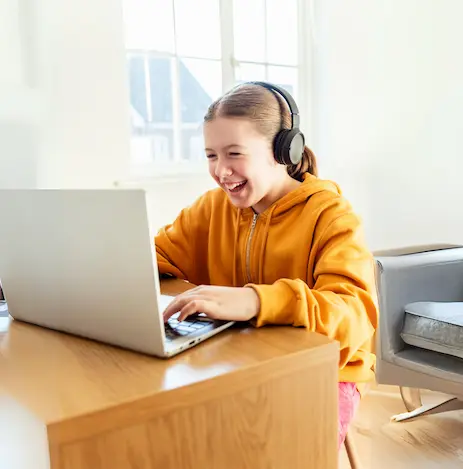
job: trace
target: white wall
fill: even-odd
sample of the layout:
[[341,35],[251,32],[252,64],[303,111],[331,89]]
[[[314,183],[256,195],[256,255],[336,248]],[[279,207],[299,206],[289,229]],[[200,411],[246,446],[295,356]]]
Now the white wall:
[[364,218],[368,238],[372,249],[435,242],[463,242],[463,144],[463,56],[461,52],[463,4],[460,0],[391,0],[385,1],[355,0],[344,2],[337,0],[314,0],[315,34],[315,132],[314,147],[321,160],[324,175],[336,179]]
[[117,180],[125,176],[129,149],[129,121],[127,108],[126,69],[121,7],[119,2],[111,0],[81,0],[77,1],[47,0],[1,0],[0,5],[0,115],[0,187],[109,187]]
[[38,147],[37,117],[38,105],[37,93],[27,87],[24,78],[24,58],[21,40],[21,31],[19,19],[20,13],[20,5],[18,0],[3,0],[0,4],[0,187],[14,187],[18,185],[33,186],[36,182],[36,167]]

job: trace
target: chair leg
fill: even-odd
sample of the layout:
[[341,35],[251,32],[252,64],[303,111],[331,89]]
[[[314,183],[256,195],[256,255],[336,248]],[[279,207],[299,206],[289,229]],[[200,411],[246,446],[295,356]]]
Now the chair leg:
[[400,387],[400,393],[405,406],[407,411],[410,412],[415,410],[423,406],[421,398],[421,390],[418,388]]
[[417,417],[422,416],[441,413],[456,410],[463,410],[463,401],[456,398],[452,398],[444,402],[433,406],[423,406],[423,405],[408,412],[392,416],[390,420],[397,422],[409,420]]
[[351,468],[352,469],[361,469],[360,459],[359,458],[352,438],[348,432],[346,435],[344,442],[345,447],[348,458]]

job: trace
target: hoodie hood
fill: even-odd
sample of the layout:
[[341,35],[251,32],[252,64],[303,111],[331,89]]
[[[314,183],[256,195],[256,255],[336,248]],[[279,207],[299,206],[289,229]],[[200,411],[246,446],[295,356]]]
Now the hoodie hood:
[[275,208],[272,212],[274,216],[277,216],[283,214],[294,206],[302,203],[306,203],[309,198],[316,194],[328,191],[338,196],[342,195],[341,191],[338,185],[331,181],[319,179],[315,176],[308,173],[305,173],[303,181],[299,187],[289,193],[273,204]]
[[[305,204],[310,197],[322,192],[329,192],[337,196],[341,196],[342,194],[341,190],[337,184],[331,181],[320,179],[308,173],[305,173],[303,181],[299,186],[275,202],[259,215],[265,218],[268,216],[273,217],[277,217],[284,214],[295,206],[302,203]],[[243,215],[251,216],[255,213],[251,207],[243,210],[235,209]]]

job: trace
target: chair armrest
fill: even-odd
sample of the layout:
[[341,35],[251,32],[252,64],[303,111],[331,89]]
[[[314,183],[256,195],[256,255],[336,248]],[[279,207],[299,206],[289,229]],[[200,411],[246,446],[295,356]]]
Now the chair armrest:
[[378,342],[376,350],[378,358],[390,362],[394,354],[405,348],[400,335],[403,326],[404,308],[409,303],[420,301],[463,301],[463,247],[432,251],[420,252],[406,255],[392,256],[376,256],[376,278],[380,313],[379,332],[377,336]]

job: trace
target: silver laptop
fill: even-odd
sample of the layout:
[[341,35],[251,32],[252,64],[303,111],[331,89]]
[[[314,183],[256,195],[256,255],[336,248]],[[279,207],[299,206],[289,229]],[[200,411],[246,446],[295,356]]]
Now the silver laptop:
[[15,319],[161,357],[171,356],[189,348],[231,326],[232,322],[212,321],[201,314],[179,324],[175,314],[165,326],[162,313],[173,297],[161,295],[154,243],[154,235],[150,228],[145,192],[141,190],[103,190],[0,190],[0,276],[10,315]]

